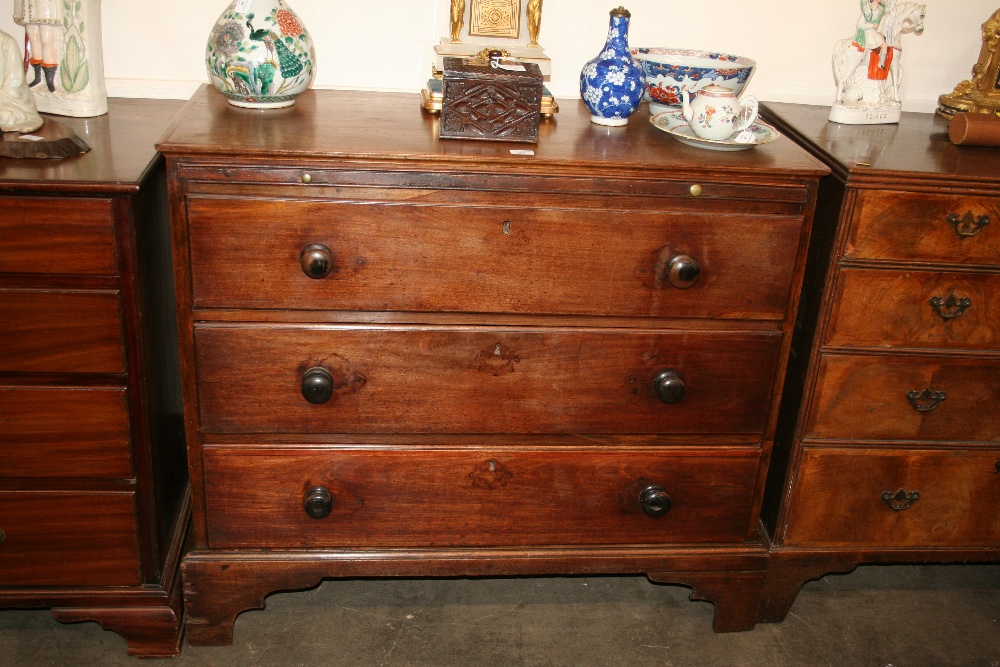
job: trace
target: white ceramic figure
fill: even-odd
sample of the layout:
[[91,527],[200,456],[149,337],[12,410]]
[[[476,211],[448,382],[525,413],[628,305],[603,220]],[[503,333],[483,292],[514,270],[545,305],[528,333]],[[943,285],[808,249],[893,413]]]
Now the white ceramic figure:
[[106,114],[108,107],[103,68],[103,54],[101,24],[101,0],[14,0],[13,20],[24,27],[28,39],[29,81],[39,111],[75,117],[91,117]]
[[34,100],[25,80],[22,55],[17,40],[0,30],[0,129],[4,132],[32,132],[42,126],[44,122],[37,112]]
[[709,140],[720,141],[728,139],[748,128],[758,117],[758,100],[752,96],[746,96],[741,103],[735,92],[729,88],[712,84],[701,89],[695,99],[691,102],[690,93],[682,88],[683,116],[697,136]]
[[925,5],[914,2],[898,2],[894,0],[860,0],[861,12],[853,38],[839,40],[835,45],[833,57],[834,76],[837,86],[837,94],[831,109],[830,120],[847,124],[877,124],[898,122],[901,114],[899,91],[902,78],[902,35],[910,33],[920,35],[924,29]]

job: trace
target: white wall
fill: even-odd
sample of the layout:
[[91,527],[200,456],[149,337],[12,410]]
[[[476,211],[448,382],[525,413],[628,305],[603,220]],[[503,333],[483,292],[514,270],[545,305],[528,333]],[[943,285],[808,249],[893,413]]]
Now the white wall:
[[[766,0],[715,0],[700,2],[668,0],[548,0],[544,3],[540,42],[552,60],[552,78],[548,86],[556,97],[578,97],[578,74],[583,64],[598,53],[606,36],[609,10],[623,2],[632,13],[630,45],[709,49],[756,58],[759,67],[747,91],[763,100],[829,104],[834,93],[830,62],[834,41],[852,35],[859,13],[858,0],[802,0],[778,3]],[[317,47],[317,87],[418,91],[430,73],[433,46],[447,31],[449,0],[287,0],[311,32]],[[103,0],[104,63],[109,96],[187,98],[206,77],[203,61],[205,42],[215,21],[228,4],[227,0]],[[905,75],[902,94],[905,110],[932,111],[940,94],[950,92],[960,80],[968,78],[981,48],[981,26],[997,8],[997,0],[928,0],[924,35],[903,38]],[[11,21],[11,0],[0,2],[0,28],[21,39],[23,31]]]

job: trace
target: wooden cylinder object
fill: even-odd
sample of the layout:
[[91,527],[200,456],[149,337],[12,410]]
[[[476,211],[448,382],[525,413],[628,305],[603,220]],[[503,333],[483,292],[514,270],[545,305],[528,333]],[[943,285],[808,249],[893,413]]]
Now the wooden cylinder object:
[[1000,119],[997,115],[991,114],[957,113],[953,118],[949,127],[949,137],[954,144],[988,146],[1000,146]]

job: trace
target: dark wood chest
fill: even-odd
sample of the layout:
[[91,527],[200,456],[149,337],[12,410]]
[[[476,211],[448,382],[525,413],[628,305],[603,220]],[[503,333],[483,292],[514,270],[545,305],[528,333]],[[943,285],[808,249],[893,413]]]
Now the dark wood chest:
[[194,549],[184,560],[188,636],[193,643],[229,643],[235,617],[273,591],[309,587],[326,577],[644,573],[657,582],[690,584],[717,606],[716,630],[746,630],[756,621],[767,556],[757,521],[819,178],[827,171],[789,140],[737,154],[706,152],[678,144],[639,115],[626,129],[592,125],[581,103],[542,124],[533,155],[511,153],[511,143],[438,141],[437,118],[422,112],[415,96],[315,91],[304,94],[292,109],[271,115],[236,109],[211,90],[200,91],[158,146],[167,156],[194,511]]
[[181,637],[180,556],[189,517],[164,167],[152,144],[182,104],[168,101],[112,100],[109,115],[85,119],[60,118],[93,148],[88,154],[61,160],[0,158],[0,391],[0,607],[51,607],[55,618],[66,621],[95,620],[125,636],[131,654],[149,656],[176,655]]
[[771,104],[768,116],[829,166],[833,173],[822,186],[803,299],[764,514],[774,544],[765,618],[783,618],[803,581],[865,562],[996,560],[1000,544],[1000,263],[1000,150],[950,144],[947,122],[928,114],[904,113],[899,125],[847,126],[826,122],[826,107]]

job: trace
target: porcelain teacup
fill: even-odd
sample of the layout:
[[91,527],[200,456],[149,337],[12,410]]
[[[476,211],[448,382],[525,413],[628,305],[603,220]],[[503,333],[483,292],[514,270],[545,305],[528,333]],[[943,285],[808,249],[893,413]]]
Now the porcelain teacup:
[[683,116],[697,136],[709,140],[723,141],[748,128],[758,117],[758,100],[752,96],[746,96],[741,103],[733,90],[714,84],[701,88],[697,97],[692,102],[687,91],[682,89],[683,104],[682,108]]

